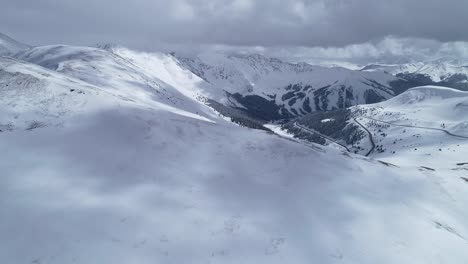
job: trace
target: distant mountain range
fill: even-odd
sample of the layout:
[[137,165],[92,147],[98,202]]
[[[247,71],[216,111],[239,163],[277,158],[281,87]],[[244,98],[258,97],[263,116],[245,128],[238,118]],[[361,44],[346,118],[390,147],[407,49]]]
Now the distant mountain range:
[[[186,92],[189,86],[192,98],[200,96],[213,101],[212,108],[221,105],[243,113],[247,116],[261,121],[282,120],[305,115],[312,112],[343,109],[356,105],[381,102],[405,91],[409,88],[424,85],[442,85],[455,88],[463,89],[468,85],[467,68],[459,65],[454,60],[442,60],[425,63],[419,63],[396,65],[385,65],[377,64],[369,65],[360,70],[351,70],[339,67],[324,67],[301,63],[294,64],[256,54],[204,53],[194,57],[188,57],[159,53],[146,54],[132,51],[123,47],[104,45],[99,48],[90,48],[63,46],[30,47],[5,36],[1,36],[0,50],[4,54],[65,73],[79,61],[89,61],[88,70],[84,68],[77,73],[75,68],[72,69],[75,76],[86,81],[102,82],[102,79],[89,76],[90,72],[111,63],[114,70],[122,72],[117,76],[134,75],[126,82],[136,85],[156,88],[159,97],[171,98],[175,102],[181,93]],[[165,67],[166,62],[172,63],[172,69],[166,69],[164,76],[160,71],[152,70],[155,64]],[[182,83],[170,76],[177,72],[186,79],[188,70],[192,76]],[[186,86],[181,91],[178,86]],[[101,74],[109,74],[103,70]]]
[[468,91],[468,64],[454,58],[448,57],[430,61],[412,63],[398,64],[371,64],[364,67],[361,71],[372,72],[387,72],[400,78],[413,82],[415,86],[426,85],[437,85],[455,88]]
[[[234,54],[210,53],[191,58],[178,57],[182,65],[198,76],[214,86],[226,91],[227,99],[231,106],[245,108],[251,114],[261,119],[268,120],[281,119],[304,115],[316,111],[323,111],[344,108],[359,104],[375,103],[393,97],[395,93],[392,84],[400,81],[397,77],[383,72],[375,72],[355,71],[338,67],[331,68],[311,65],[304,63],[294,64],[256,54],[252,55],[238,55]],[[260,104],[264,107],[257,109]]]

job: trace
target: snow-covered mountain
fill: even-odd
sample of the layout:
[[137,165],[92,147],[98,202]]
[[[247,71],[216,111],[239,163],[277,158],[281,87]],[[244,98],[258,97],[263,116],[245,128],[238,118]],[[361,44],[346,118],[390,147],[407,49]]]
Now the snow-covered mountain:
[[[45,46],[30,49],[17,54],[16,58],[67,74],[81,80],[100,86],[119,90],[121,94],[133,100],[153,100],[156,96],[158,101],[175,105],[186,110],[190,110],[184,100],[197,101],[210,99],[228,106],[242,109],[249,115],[262,120],[273,120],[300,116],[314,111],[344,108],[359,104],[379,102],[392,97],[394,93],[391,84],[399,79],[388,74],[353,71],[342,68],[330,68],[300,64],[291,64],[257,55],[229,55],[215,54],[206,55],[214,66],[202,63],[200,59],[177,58],[169,54],[136,52],[122,47],[105,46],[104,49],[96,48],[61,46]],[[141,92],[137,93],[128,93],[132,90]]]
[[[356,106],[346,110],[324,113],[316,113],[291,122],[286,127],[296,133],[305,133],[304,137],[323,143],[335,144],[334,140],[347,147],[350,151],[367,155],[376,158],[400,164],[404,163],[413,164],[417,161],[422,165],[429,167],[435,164],[446,164],[448,160],[463,163],[468,155],[468,93],[450,88],[433,86],[426,86],[413,88],[402,94],[386,101],[377,104]],[[309,137],[307,127],[333,139],[326,142],[322,136]]]
[[169,106],[194,112],[199,106],[199,99],[205,96],[210,96],[215,90],[198,77],[179,66],[177,61],[170,55],[155,53],[150,54],[133,51],[123,48],[110,48],[106,49],[66,46],[45,46],[30,49],[16,55],[18,59],[30,62],[75,78],[88,83],[98,86],[126,99],[132,101],[150,103],[158,102]]
[[428,84],[431,82],[436,84],[440,84],[457,88],[468,88],[468,64],[457,59],[451,58],[442,58],[440,59],[423,62],[418,62],[402,64],[371,64],[366,66],[361,70],[369,72],[381,72],[379,71],[387,72],[400,77],[421,82],[423,84]]
[[449,160],[458,163],[464,163],[468,154],[468,92],[459,91],[450,88],[431,86],[414,88],[394,98],[376,105],[358,106],[352,109],[352,115],[372,133],[377,148],[373,157],[390,161],[398,160],[401,165],[403,159],[408,163],[418,160],[427,167],[439,166],[444,167]]
[[[14,58],[0,57],[0,225],[0,259],[6,263],[84,263],[88,264],[131,263],[307,263],[463,263],[467,260],[468,214],[466,210],[466,165],[461,164],[462,156],[433,166],[436,170],[421,170],[422,161],[414,158],[413,163],[394,161],[397,166],[330,148],[307,143],[268,132],[241,127],[225,120],[205,104],[207,98],[224,97],[224,92],[186,69],[173,56],[137,52],[122,48],[109,47],[105,49],[63,46],[48,46],[30,49]],[[445,115],[453,105],[453,122],[463,119],[465,103],[460,96],[450,96]],[[448,128],[453,129],[453,123],[446,122]]]
[[0,34],[0,56],[12,55],[22,50],[29,48],[29,46],[25,44],[19,42],[1,33]]
[[[0,102],[2,106],[0,126],[0,130],[12,131],[17,129],[24,130],[31,130],[42,127],[54,126],[61,126],[66,119],[77,114],[86,114],[111,108],[123,104],[132,107],[147,108],[156,110],[161,109],[181,115],[203,120],[209,120],[207,116],[215,114],[207,107],[185,97],[184,104],[172,104],[173,100],[162,100],[154,95],[145,87],[134,88],[130,86],[117,75],[104,81],[102,85],[96,85],[97,82],[87,81],[75,77],[84,75],[80,75],[82,68],[72,74],[65,74],[59,71],[55,71],[12,58],[0,57]],[[109,71],[105,76],[110,77],[113,72]],[[105,86],[110,83],[116,86]],[[93,72],[86,76],[91,77]],[[86,66],[92,67],[92,63]],[[92,78],[89,80],[98,80]],[[185,109],[190,109],[190,112]]]
[[355,71],[338,67],[329,67],[313,66],[305,63],[293,64],[259,55],[247,55],[216,53],[205,53],[193,58],[179,58],[182,63],[194,73],[213,85],[226,90],[239,104],[255,113],[255,106],[261,103],[272,109],[270,115],[262,113],[262,117],[266,119],[272,119],[291,116],[300,116],[311,112],[344,108],[359,104],[374,103],[382,101],[394,96],[394,91],[391,84],[399,79],[389,74],[378,72]]

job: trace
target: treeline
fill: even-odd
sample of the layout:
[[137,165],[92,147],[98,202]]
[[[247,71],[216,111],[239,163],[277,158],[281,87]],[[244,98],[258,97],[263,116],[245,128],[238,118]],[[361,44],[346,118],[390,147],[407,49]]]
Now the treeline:
[[262,130],[272,132],[271,130],[263,126],[264,122],[253,117],[249,116],[249,114],[242,110],[238,108],[229,107],[210,99],[207,102],[208,105],[217,111],[223,116],[231,118],[231,121],[242,126],[254,129]]

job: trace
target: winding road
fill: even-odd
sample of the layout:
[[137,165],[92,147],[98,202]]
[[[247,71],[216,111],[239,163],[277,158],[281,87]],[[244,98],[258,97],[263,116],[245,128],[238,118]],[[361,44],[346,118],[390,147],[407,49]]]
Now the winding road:
[[[368,117],[361,116],[360,118],[368,119],[373,121],[382,123],[387,124],[393,126],[413,128],[423,129],[428,130],[439,131],[444,133],[450,136],[462,139],[468,139],[468,136],[454,134],[447,130],[439,128],[428,127],[397,124]],[[295,127],[307,132],[313,134],[317,135],[345,149],[349,152],[351,152],[348,147],[338,142],[334,139],[324,135],[312,129],[299,124],[296,121],[294,124]],[[375,151],[376,147],[375,141],[373,135],[370,130],[355,118],[353,118],[354,122],[360,126],[364,130],[365,130],[368,135],[369,140],[372,146],[372,147],[369,151],[365,156],[367,157],[371,155]]]
[[[394,126],[402,127],[415,128],[430,130],[439,131],[443,132],[448,135],[454,137],[465,139],[468,139],[468,136],[457,135],[450,132],[444,129],[428,127],[418,126],[406,125],[402,125],[389,122],[385,121],[378,120],[370,117],[366,117],[362,116],[360,117],[363,118],[386,124],[388,124]],[[355,118],[354,120],[357,122],[357,121]]]
[[327,136],[324,135],[314,130],[307,127],[301,125],[296,122],[295,121],[294,126],[309,133],[311,133],[319,136],[341,147],[345,149],[347,152],[351,152],[348,147]]
[[371,155],[374,151],[376,147],[376,146],[372,133],[361,123],[355,118],[352,119],[368,133],[369,139],[371,143],[372,147],[369,152],[365,155],[367,157]]

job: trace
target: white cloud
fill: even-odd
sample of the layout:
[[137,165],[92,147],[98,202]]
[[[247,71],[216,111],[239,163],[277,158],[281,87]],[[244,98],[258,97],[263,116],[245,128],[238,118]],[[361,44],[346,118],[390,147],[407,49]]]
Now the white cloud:
[[414,61],[426,61],[438,59],[444,57],[452,57],[468,63],[468,42],[450,42],[442,43],[434,40],[411,38],[398,38],[389,36],[378,41],[368,42],[357,44],[347,45],[343,47],[267,47],[261,50],[262,54],[296,62],[303,61],[311,63],[338,63],[342,64],[343,62],[359,64],[364,64],[377,62],[384,63],[398,63]]
[[172,13],[175,19],[181,21],[187,21],[191,20],[195,18],[195,11],[194,9],[187,1],[183,0],[174,0],[172,3]]
[[254,6],[253,0],[234,0],[231,5],[231,8],[232,6],[234,12],[239,12],[243,13],[251,11]]

